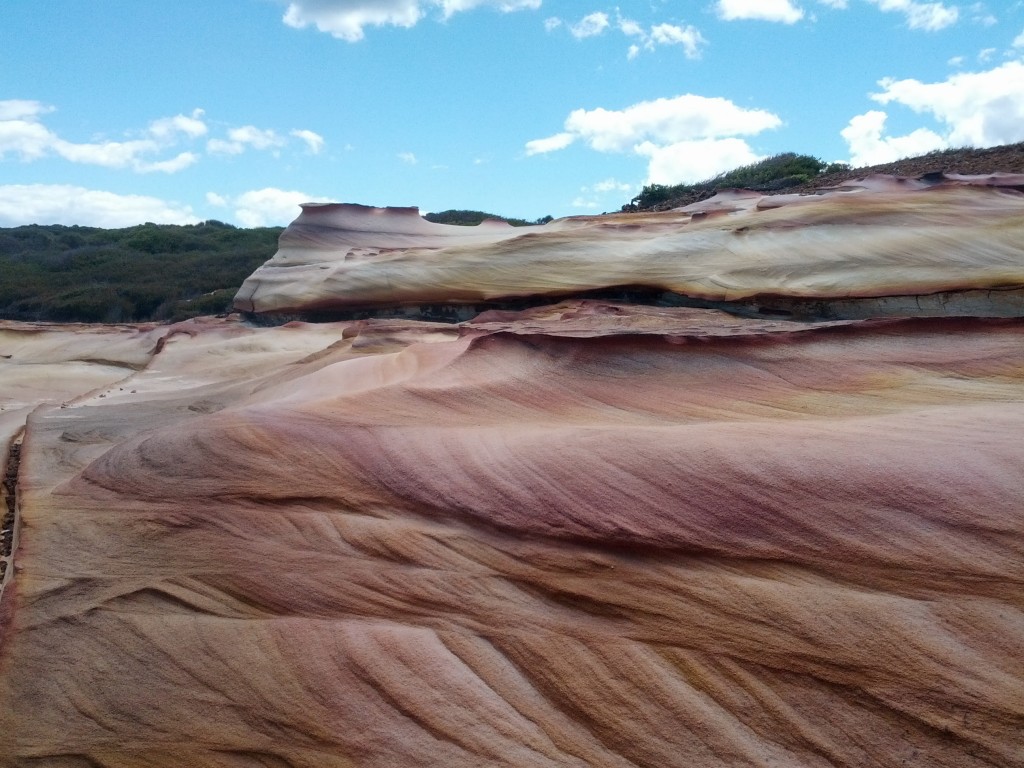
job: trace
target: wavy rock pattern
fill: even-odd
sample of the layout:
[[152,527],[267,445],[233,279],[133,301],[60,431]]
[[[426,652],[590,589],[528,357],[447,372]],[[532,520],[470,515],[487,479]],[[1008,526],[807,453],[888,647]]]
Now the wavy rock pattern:
[[[995,309],[995,314],[1019,315],[1024,308],[1024,270],[1019,253],[1024,237],[1024,180],[1016,175],[985,177],[953,177],[927,183],[875,176],[843,190],[821,195],[766,197],[750,193],[729,193],[675,212],[623,214],[562,219],[540,227],[461,227],[428,223],[415,215],[415,209],[382,209],[348,205],[308,205],[282,235],[278,253],[244,282],[234,302],[238,310],[255,313],[313,311],[428,304],[470,304],[537,295],[566,296],[622,286],[639,286],[712,301],[730,302],[762,296],[828,300],[890,296],[911,297],[942,293],[1014,288],[1009,308]],[[976,304],[967,314],[975,314],[986,306]]]
[[[459,325],[383,320],[254,328],[234,319],[187,322],[166,328],[82,329],[83,349],[112,350],[78,355],[61,330],[4,326],[0,346],[4,401],[30,413],[18,477],[19,533],[15,575],[0,599],[0,764],[16,766],[517,766],[1024,766],[1024,320],[960,317],[806,323],[737,317],[716,311],[572,300],[520,312],[492,311]],[[41,381],[68,370],[63,391],[32,390],[33,364],[45,360]],[[1021,269],[1020,246],[1000,268]],[[987,205],[1013,193],[982,192]]]

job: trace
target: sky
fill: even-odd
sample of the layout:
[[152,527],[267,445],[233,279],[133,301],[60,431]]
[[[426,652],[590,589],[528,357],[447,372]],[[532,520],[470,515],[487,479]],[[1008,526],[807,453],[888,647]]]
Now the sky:
[[187,224],[213,219],[247,227],[288,224],[306,201],[419,207],[422,212],[461,208],[531,219],[616,211],[647,184],[692,183],[788,150],[861,166],[949,147],[981,147],[1024,141],[1024,0],[961,2],[905,0],[622,0],[617,5],[588,0],[5,0],[0,5],[0,226],[47,224],[122,227],[146,222]]

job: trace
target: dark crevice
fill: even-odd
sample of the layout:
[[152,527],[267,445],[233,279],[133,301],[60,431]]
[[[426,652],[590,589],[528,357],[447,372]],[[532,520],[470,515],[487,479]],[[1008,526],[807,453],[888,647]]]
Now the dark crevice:
[[4,500],[2,523],[0,523],[0,583],[3,582],[7,569],[10,565],[9,560],[12,554],[17,502],[17,482],[21,456],[21,433],[10,444],[0,492]]
[[913,294],[863,297],[811,298],[764,294],[731,301],[706,299],[639,285],[625,285],[566,294],[511,297],[473,303],[458,302],[409,305],[310,309],[305,311],[243,314],[250,323],[260,326],[278,326],[293,321],[316,323],[353,321],[369,319],[397,319],[449,323],[464,323],[485,312],[496,310],[514,312],[571,300],[603,301],[668,308],[674,307],[718,310],[743,318],[801,321],[805,322],[915,317],[1024,317],[1024,288],[1015,285],[1002,288],[960,290],[917,295]]

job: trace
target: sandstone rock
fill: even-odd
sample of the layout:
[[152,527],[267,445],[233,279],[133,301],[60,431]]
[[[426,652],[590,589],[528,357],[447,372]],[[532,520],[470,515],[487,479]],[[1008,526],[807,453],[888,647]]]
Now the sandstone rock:
[[[948,317],[802,322],[705,310],[570,298],[521,311],[495,309],[459,325],[396,319],[254,327],[237,318],[196,320],[164,328],[0,328],[0,394],[28,421],[18,474],[19,535],[0,604],[0,764],[16,766],[893,766],[1024,766],[1024,318]],[[403,264],[414,276],[391,284],[402,302],[497,294],[497,290],[590,286],[630,264],[729,292],[780,285],[791,299],[831,304],[876,291],[974,290],[978,307],[1023,271],[1018,193],[940,185],[889,198],[853,192],[760,210],[741,194],[698,212],[557,222],[526,234],[505,229],[438,235],[414,216],[352,208],[307,208],[291,232],[326,244],[285,253],[295,267],[264,266],[251,281],[257,308],[314,306],[333,289],[340,305],[369,300]],[[302,229],[323,214],[342,223],[352,248],[399,249],[336,263],[338,228]],[[668,257],[683,242],[748,242],[741,256],[710,248]],[[386,245],[367,221],[401,221],[401,238]],[[329,276],[319,288],[308,277],[314,268]],[[571,264],[593,250],[591,270]],[[929,257],[922,242],[946,248]]]
[[[994,316],[1018,316],[1024,300],[1020,243],[1024,242],[1024,198],[1015,175],[987,177],[946,177],[934,182],[875,176],[825,194],[770,197],[733,192],[675,212],[623,214],[563,219],[539,227],[463,227],[426,223],[410,209],[380,209],[346,205],[308,205],[281,237],[279,252],[244,283],[234,302],[238,310],[257,313],[331,311],[429,304],[476,304],[536,296],[569,297],[596,290],[635,286],[718,303],[765,298],[786,310],[785,302],[952,294],[955,299],[917,313],[925,315],[978,314],[982,306],[956,313],[957,293],[1010,288],[1000,296],[1010,307],[991,305]],[[850,317],[874,316],[872,311],[859,311]],[[899,312],[880,315],[908,314],[912,300]]]

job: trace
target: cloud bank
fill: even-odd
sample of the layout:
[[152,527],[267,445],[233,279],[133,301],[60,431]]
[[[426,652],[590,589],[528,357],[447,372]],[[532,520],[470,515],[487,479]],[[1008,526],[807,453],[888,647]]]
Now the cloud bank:
[[[72,163],[133,171],[137,173],[177,173],[199,162],[201,156],[195,143],[210,133],[204,110],[196,108],[190,115],[179,114],[154,120],[144,129],[129,132],[127,140],[109,140],[89,142],[76,142],[63,138],[44,124],[45,116],[55,111],[55,107],[33,100],[0,100],[0,161],[11,159],[29,162],[56,157]],[[273,130],[247,125],[226,130],[226,136],[207,139],[205,152],[215,155],[237,155],[249,150],[276,150],[285,146],[289,140]],[[315,154],[321,151],[325,143],[323,137],[308,129],[294,129],[289,135],[304,143],[309,151]]]
[[481,7],[489,7],[502,12],[538,9],[542,0],[293,0],[287,7],[283,18],[284,24],[297,29],[311,27],[351,43],[364,39],[366,27],[391,26],[409,28],[417,24],[432,8],[440,11],[442,17],[446,19],[457,13]]
[[750,136],[781,126],[780,117],[764,110],[743,108],[726,99],[686,94],[676,97],[640,102],[621,110],[595,109],[576,109],[568,115],[561,133],[527,142],[525,149],[527,156],[562,150],[579,140],[598,152],[631,153],[648,159],[648,183],[675,183],[699,181],[736,166],[756,161],[758,156],[741,136]]
[[147,221],[166,224],[193,224],[199,221],[190,206],[167,202],[153,197],[138,195],[124,195],[70,185],[32,184],[28,185],[0,185],[0,226],[11,227],[31,223],[43,224],[82,225],[105,228],[118,228],[136,225]]
[[873,165],[939,149],[965,146],[984,147],[1024,141],[1024,62],[1011,61],[987,71],[956,73],[942,82],[926,83],[913,79],[886,78],[879,82],[882,91],[871,95],[872,100],[884,105],[899,105],[933,118],[938,125],[938,132],[924,127],[904,136],[887,136],[883,133],[888,114],[880,110],[873,110],[853,118],[841,134],[850,148],[852,165]]

